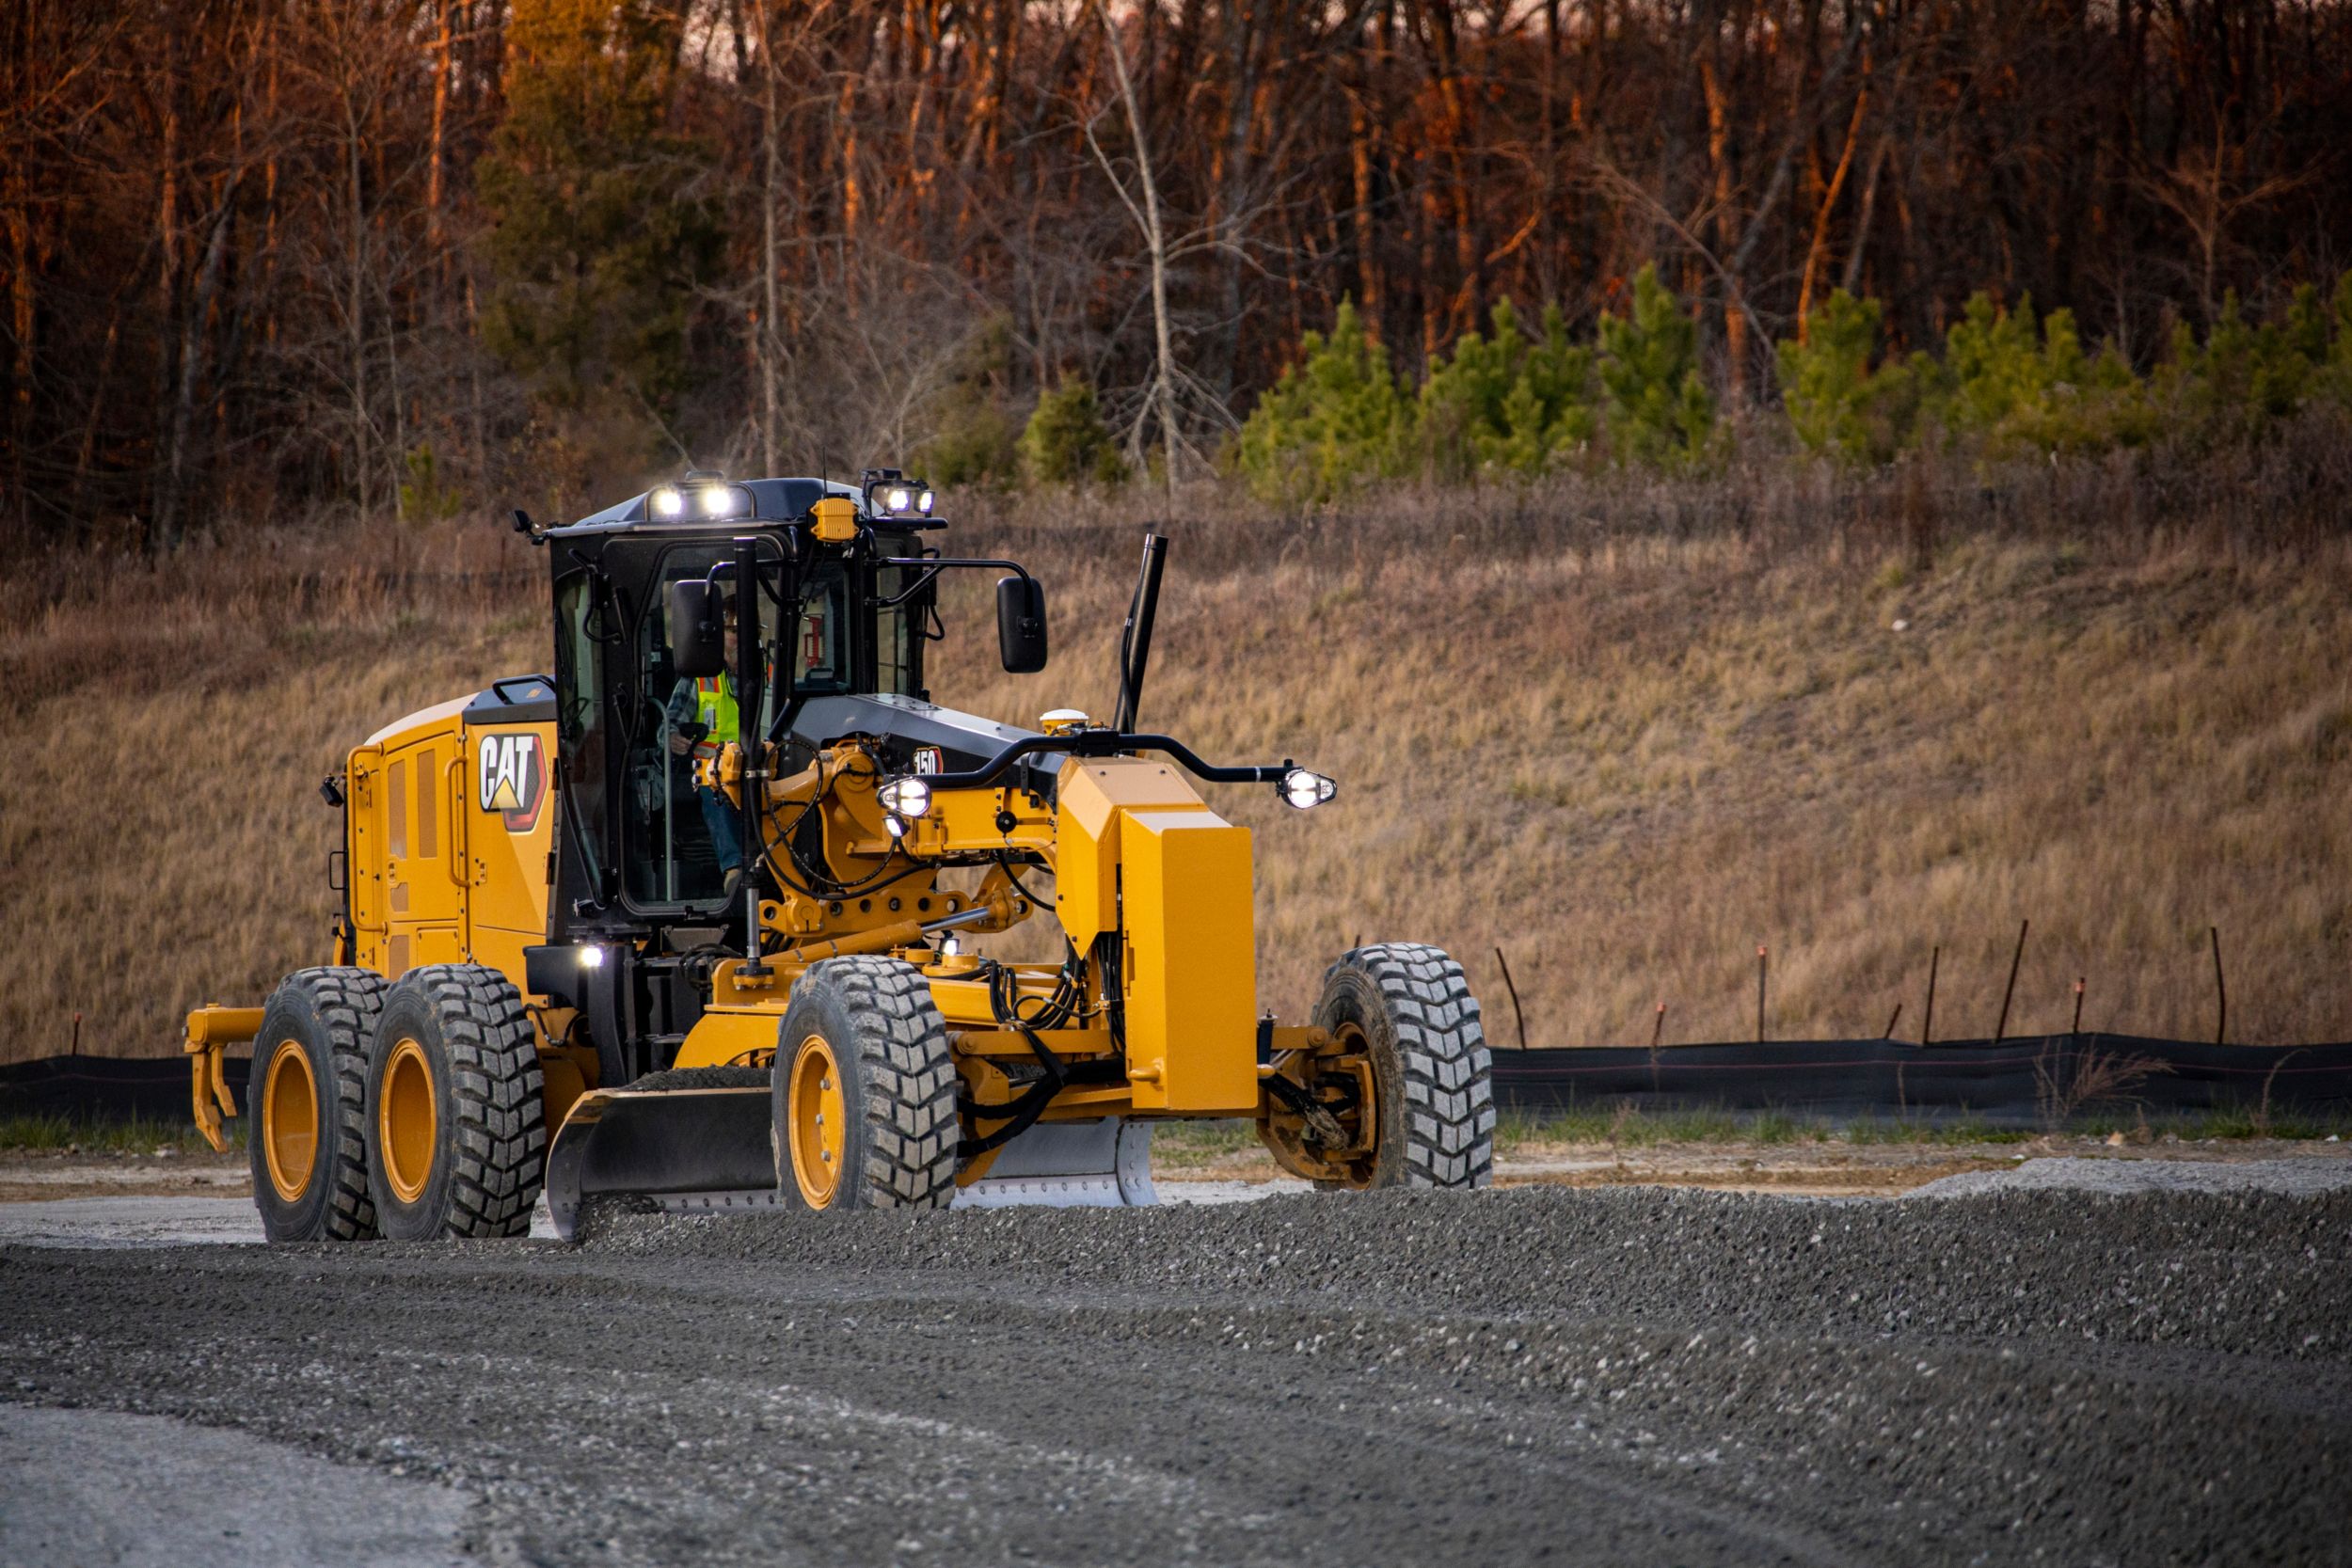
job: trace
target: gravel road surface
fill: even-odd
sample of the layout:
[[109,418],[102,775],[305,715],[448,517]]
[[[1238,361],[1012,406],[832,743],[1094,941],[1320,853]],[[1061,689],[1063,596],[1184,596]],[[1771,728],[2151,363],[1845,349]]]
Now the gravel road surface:
[[374,1469],[336,1465],[249,1435],[148,1416],[0,1403],[0,1562],[62,1568],[91,1564],[181,1568],[215,1563],[334,1565],[343,1568],[460,1568],[469,1560],[456,1544],[471,1499],[454,1489]]
[[[1281,1196],[1252,1204],[1136,1212],[1006,1212],[682,1220],[600,1213],[588,1245],[0,1247],[0,1399],[169,1416],[302,1451],[351,1480],[351,1518],[404,1528],[420,1514],[366,1485],[432,1481],[464,1510],[453,1540],[421,1539],[384,1560],[536,1562],[2119,1563],[2352,1561],[2352,1194],[2024,1191],[1896,1201],[1531,1188],[1480,1195]],[[0,1470],[0,1497],[37,1483]]]

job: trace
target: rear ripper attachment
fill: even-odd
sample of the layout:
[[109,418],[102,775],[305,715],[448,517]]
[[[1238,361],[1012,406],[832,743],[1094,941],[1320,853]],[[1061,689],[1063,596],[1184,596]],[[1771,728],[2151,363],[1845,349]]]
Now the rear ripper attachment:
[[[516,525],[548,552],[554,673],[512,678],[391,724],[354,750],[326,794],[344,818],[332,969],[296,972],[268,1008],[200,1007],[188,1020],[198,1120],[225,1148],[223,1046],[255,1039],[256,1193],[273,1240],[517,1233],[543,1181],[555,1230],[572,1237],[591,1198],[679,1211],[1152,1203],[1149,1130],[1164,1118],[1251,1118],[1280,1165],[1327,1188],[1483,1186],[1490,1180],[1493,1114],[1480,1013],[1458,967],[1435,947],[1362,945],[1331,964],[1312,1020],[1283,1026],[1257,1008],[1250,833],[1212,811],[1199,785],[1258,784],[1301,811],[1333,800],[1333,781],[1291,763],[1218,767],[1137,721],[1168,541],[1150,534],[1123,632],[1114,721],[1057,707],[1031,731],[936,706],[927,682],[945,573],[993,571],[999,662],[1029,673],[1047,663],[1045,589],[1016,562],[946,555],[928,487],[891,469],[853,486],[808,479],[732,480],[701,471],[562,528]],[[1041,922],[1060,958],[1024,962],[992,953],[990,939]]]

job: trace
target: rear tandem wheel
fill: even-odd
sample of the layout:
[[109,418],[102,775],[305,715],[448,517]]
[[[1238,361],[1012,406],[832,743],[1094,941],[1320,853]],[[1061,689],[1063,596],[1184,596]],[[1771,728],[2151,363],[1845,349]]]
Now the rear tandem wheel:
[[367,1240],[377,1233],[368,1183],[361,1115],[368,1051],[388,982],[367,969],[339,966],[299,970],[288,975],[268,999],[253,1054],[248,1087],[248,1148],[254,1197],[267,1241],[274,1243]]
[[363,1121],[369,1186],[382,1235],[395,1241],[525,1236],[540,1188],[546,1144],[542,1078],[533,1032],[514,985],[499,971],[476,964],[449,964],[413,969],[386,993],[369,1057]]

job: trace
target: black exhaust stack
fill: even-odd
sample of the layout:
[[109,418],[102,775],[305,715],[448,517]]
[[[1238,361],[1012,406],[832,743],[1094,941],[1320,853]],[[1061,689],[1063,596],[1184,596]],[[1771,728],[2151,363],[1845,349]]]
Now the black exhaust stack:
[[1147,531],[1138,581],[1122,632],[1120,697],[1113,728],[1121,733],[1133,732],[1148,662],[1154,616],[1168,542],[1166,536]]

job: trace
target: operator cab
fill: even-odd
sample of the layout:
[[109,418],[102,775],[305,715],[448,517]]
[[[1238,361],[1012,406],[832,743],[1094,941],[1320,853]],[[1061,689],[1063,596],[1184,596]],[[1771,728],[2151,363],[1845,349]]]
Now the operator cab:
[[[939,735],[944,760],[977,759],[1028,733],[930,707],[925,689],[925,644],[942,636],[936,606],[940,567],[1010,562],[952,562],[924,541],[937,528],[929,488],[892,470],[870,470],[860,486],[824,480],[732,480],[700,471],[532,538],[548,546],[555,595],[555,746],[560,811],[549,941],[623,935],[663,947],[669,928],[739,924],[742,897],[775,898],[776,885],[755,846],[791,825],[764,822],[696,778],[696,765],[739,738],[747,716],[771,777],[805,766],[817,747],[844,734]],[[1044,664],[1044,594],[1014,565],[997,595],[1007,667],[1031,671]],[[729,634],[729,659],[718,657],[722,626],[751,629],[752,649]],[[702,608],[698,626],[679,621],[682,592]]]
[[[722,918],[739,884],[726,874],[743,862],[734,810],[718,791],[697,784],[694,763],[737,739],[738,667],[715,673],[679,668],[675,587],[683,582],[712,584],[711,619],[755,628],[756,735],[781,740],[796,710],[813,699],[866,694],[922,697],[922,643],[936,635],[935,586],[914,562],[939,552],[922,547],[922,531],[941,525],[909,503],[892,515],[890,488],[801,478],[728,482],[715,475],[695,474],[539,536],[550,546],[555,614],[558,781],[563,800],[556,923],[596,930]],[[853,505],[859,525],[849,540],[823,542],[807,524],[818,501]],[[755,562],[750,594],[737,578],[747,552]],[[756,889],[762,874],[755,854],[744,873]]]

